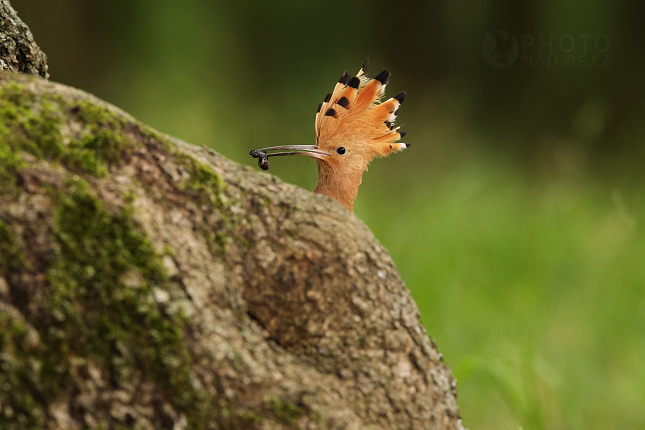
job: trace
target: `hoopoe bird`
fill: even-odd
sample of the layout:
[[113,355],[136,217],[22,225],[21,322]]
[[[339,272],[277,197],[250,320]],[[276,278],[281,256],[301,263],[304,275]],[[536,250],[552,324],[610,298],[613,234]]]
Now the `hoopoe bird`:
[[[266,171],[269,167],[268,156],[304,155],[316,159],[318,166],[318,180],[313,192],[327,196],[338,201],[353,213],[354,203],[364,172],[375,157],[384,157],[407,148],[410,144],[396,142],[406,135],[406,131],[399,131],[400,127],[394,125],[398,109],[405,99],[406,93],[402,92],[384,102],[380,102],[390,78],[390,72],[383,70],[371,79],[366,78],[365,71],[369,65],[369,58],[361,68],[356,76],[352,77],[345,71],[341,76],[333,91],[327,94],[324,100],[318,107],[315,122],[316,145],[286,145],[263,148],[251,151],[251,156],[258,159],[259,166]],[[271,153],[267,151],[282,151]]]

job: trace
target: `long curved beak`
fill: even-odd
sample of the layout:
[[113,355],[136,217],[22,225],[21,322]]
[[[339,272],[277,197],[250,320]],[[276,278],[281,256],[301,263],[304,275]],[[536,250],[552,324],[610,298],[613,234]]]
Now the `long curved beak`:
[[[258,158],[258,164],[263,170],[267,170],[269,168],[268,157],[273,156],[300,155],[320,159],[325,159],[325,157],[329,157],[329,154],[320,150],[314,145],[285,145],[283,146],[277,146],[257,149],[250,152],[250,155],[254,158]],[[282,152],[278,152],[268,153],[268,151],[284,151]]]

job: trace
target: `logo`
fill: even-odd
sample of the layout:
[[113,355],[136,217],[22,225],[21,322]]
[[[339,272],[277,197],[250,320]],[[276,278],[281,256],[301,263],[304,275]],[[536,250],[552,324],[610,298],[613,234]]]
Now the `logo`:
[[517,60],[519,49],[517,40],[512,35],[505,31],[499,30],[494,31],[485,31],[482,46],[482,52],[485,60],[492,66],[503,69],[512,65]]
[[606,35],[602,34],[595,35],[587,34],[564,34],[560,35],[546,34],[533,35],[529,34],[519,35],[517,39],[505,30],[485,31],[482,44],[482,54],[487,63],[496,68],[505,69],[515,64],[521,51],[521,66],[533,68],[610,68],[609,61],[610,38]]

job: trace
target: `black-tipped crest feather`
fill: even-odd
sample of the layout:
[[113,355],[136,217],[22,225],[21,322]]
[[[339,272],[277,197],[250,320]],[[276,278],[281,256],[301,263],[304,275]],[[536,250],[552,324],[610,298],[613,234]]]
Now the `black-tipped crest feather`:
[[394,99],[398,100],[401,105],[404,101],[406,97],[407,93],[404,91],[403,91],[393,97]]
[[389,81],[390,76],[390,72],[387,70],[383,70],[372,79],[374,79],[380,81],[382,85],[386,85]]
[[355,76],[349,80],[347,85],[350,87],[357,89],[359,89],[358,88],[360,84],[360,78]]

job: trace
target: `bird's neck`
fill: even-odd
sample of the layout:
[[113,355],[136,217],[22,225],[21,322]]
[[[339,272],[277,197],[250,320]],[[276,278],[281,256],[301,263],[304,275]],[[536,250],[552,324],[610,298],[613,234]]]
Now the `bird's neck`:
[[354,202],[360,185],[362,180],[362,172],[340,172],[330,169],[332,168],[324,163],[318,163],[318,182],[313,192],[327,196],[338,201],[351,211],[353,212]]

